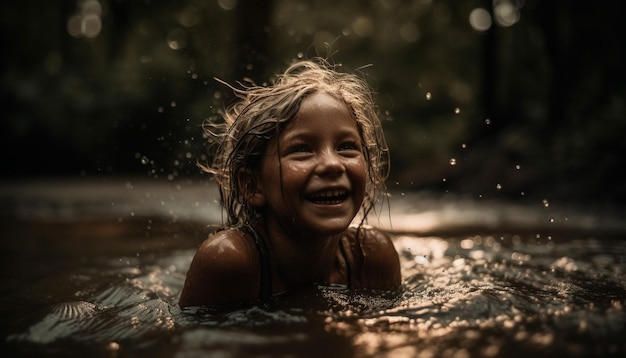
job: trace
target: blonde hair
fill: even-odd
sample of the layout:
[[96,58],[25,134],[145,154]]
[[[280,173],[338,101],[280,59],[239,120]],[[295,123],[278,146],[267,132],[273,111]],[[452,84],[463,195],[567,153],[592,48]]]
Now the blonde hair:
[[213,175],[219,185],[222,204],[227,213],[228,225],[243,225],[251,223],[258,219],[256,210],[248,204],[244,193],[239,191],[238,174],[242,168],[254,172],[260,170],[260,164],[268,144],[298,112],[303,98],[317,91],[323,91],[346,103],[357,124],[363,143],[363,152],[368,168],[368,179],[365,198],[361,206],[364,221],[380,194],[386,193],[385,181],[389,170],[389,152],[376,109],[373,91],[367,83],[356,75],[339,72],[324,59],[315,59],[293,63],[268,86],[242,85],[243,89],[237,89],[229,85],[238,100],[224,111],[222,123],[208,122],[204,125],[205,133],[217,146],[211,167],[199,165],[205,171]]

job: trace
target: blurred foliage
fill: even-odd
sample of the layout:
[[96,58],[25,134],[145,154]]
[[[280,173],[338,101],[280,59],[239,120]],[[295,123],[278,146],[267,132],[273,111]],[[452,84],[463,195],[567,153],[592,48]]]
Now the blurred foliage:
[[[306,1],[302,0],[190,0],[177,2],[105,0],[3,2],[0,6],[3,50],[1,83],[4,177],[55,176],[82,176],[87,177],[141,175],[164,179],[203,178],[195,163],[209,159],[201,127],[206,118],[217,115],[234,97],[215,77],[231,83],[247,78],[262,84],[296,58],[326,57],[350,72],[359,72],[374,86],[392,154],[392,172],[389,184],[391,191],[429,190],[489,198],[556,198],[580,201],[619,202],[626,197],[626,181],[620,169],[622,156],[626,151],[626,109],[624,24],[618,1],[599,4],[552,0],[466,0],[339,0]],[[472,28],[469,19],[477,8],[489,13],[492,22],[487,31]]]

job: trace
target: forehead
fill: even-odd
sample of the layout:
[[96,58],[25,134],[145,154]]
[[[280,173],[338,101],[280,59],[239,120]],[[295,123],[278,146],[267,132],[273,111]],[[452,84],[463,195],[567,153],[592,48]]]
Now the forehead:
[[335,140],[348,136],[360,140],[362,136],[360,127],[351,114],[351,110],[348,104],[341,100],[325,92],[316,92],[303,98],[297,113],[293,118],[291,118],[273,139],[268,144],[267,148],[271,153],[276,149],[279,143],[297,139],[328,138]]
[[345,132],[360,132],[359,127],[356,120],[353,118],[350,106],[345,102],[326,92],[316,92],[303,99],[297,113],[281,132],[281,137],[288,133],[294,134],[301,131],[313,131],[328,135],[338,131]]
[[350,116],[350,106],[343,100],[325,91],[317,91],[303,98],[299,109],[298,114],[302,114],[311,111],[316,111],[335,112]]

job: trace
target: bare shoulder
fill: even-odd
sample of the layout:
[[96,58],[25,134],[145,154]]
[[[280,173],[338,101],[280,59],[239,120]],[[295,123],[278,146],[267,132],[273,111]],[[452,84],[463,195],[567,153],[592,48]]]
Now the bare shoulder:
[[220,305],[220,304],[252,301],[258,298],[260,279],[258,274],[259,258],[253,239],[246,233],[236,229],[227,229],[213,234],[202,243],[195,254],[189,268],[179,302],[180,306]]
[[367,240],[376,242],[377,243],[387,245],[392,243],[390,235],[386,232],[377,228],[372,226],[365,225],[361,227],[361,228]]
[[358,241],[363,257],[362,275],[365,279],[367,288],[384,289],[395,289],[399,287],[401,282],[400,264],[398,253],[389,234],[377,228],[369,226],[362,226],[357,228],[353,227],[349,228],[348,236],[354,235],[354,239]]
[[384,231],[372,226],[363,225],[359,227],[352,226],[348,229],[347,236],[354,236],[355,239],[358,238],[361,246],[365,253],[371,252],[375,253],[381,250],[390,252],[397,255],[393,242],[390,235]]
[[207,261],[206,264],[219,267],[220,265],[227,264],[225,268],[229,270],[240,268],[244,268],[250,264],[250,260],[259,260],[253,240],[248,234],[240,230],[234,229],[227,229],[222,231],[219,231],[208,238],[200,245],[194,259],[198,259],[203,261]]

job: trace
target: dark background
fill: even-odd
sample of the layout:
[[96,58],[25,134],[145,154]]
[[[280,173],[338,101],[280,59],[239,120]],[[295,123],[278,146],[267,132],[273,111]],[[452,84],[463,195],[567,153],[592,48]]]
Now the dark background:
[[[83,1],[4,1],[0,7],[2,51],[0,80],[2,151],[1,177],[10,181],[31,178],[107,178],[133,176],[167,180],[206,180],[195,164],[210,159],[200,125],[233,100],[230,91],[213,77],[233,83],[246,77],[262,84],[296,58],[327,57],[350,72],[359,72],[374,86],[392,155],[392,168],[388,186],[392,191],[419,190],[512,200],[558,200],[562,202],[621,204],[626,197],[626,183],[622,168],[626,151],[625,21],[621,1],[587,2],[536,0],[521,1],[391,0],[352,1],[248,0],[129,1],[91,0]],[[489,29],[474,29],[469,16],[478,7],[492,13]]]

